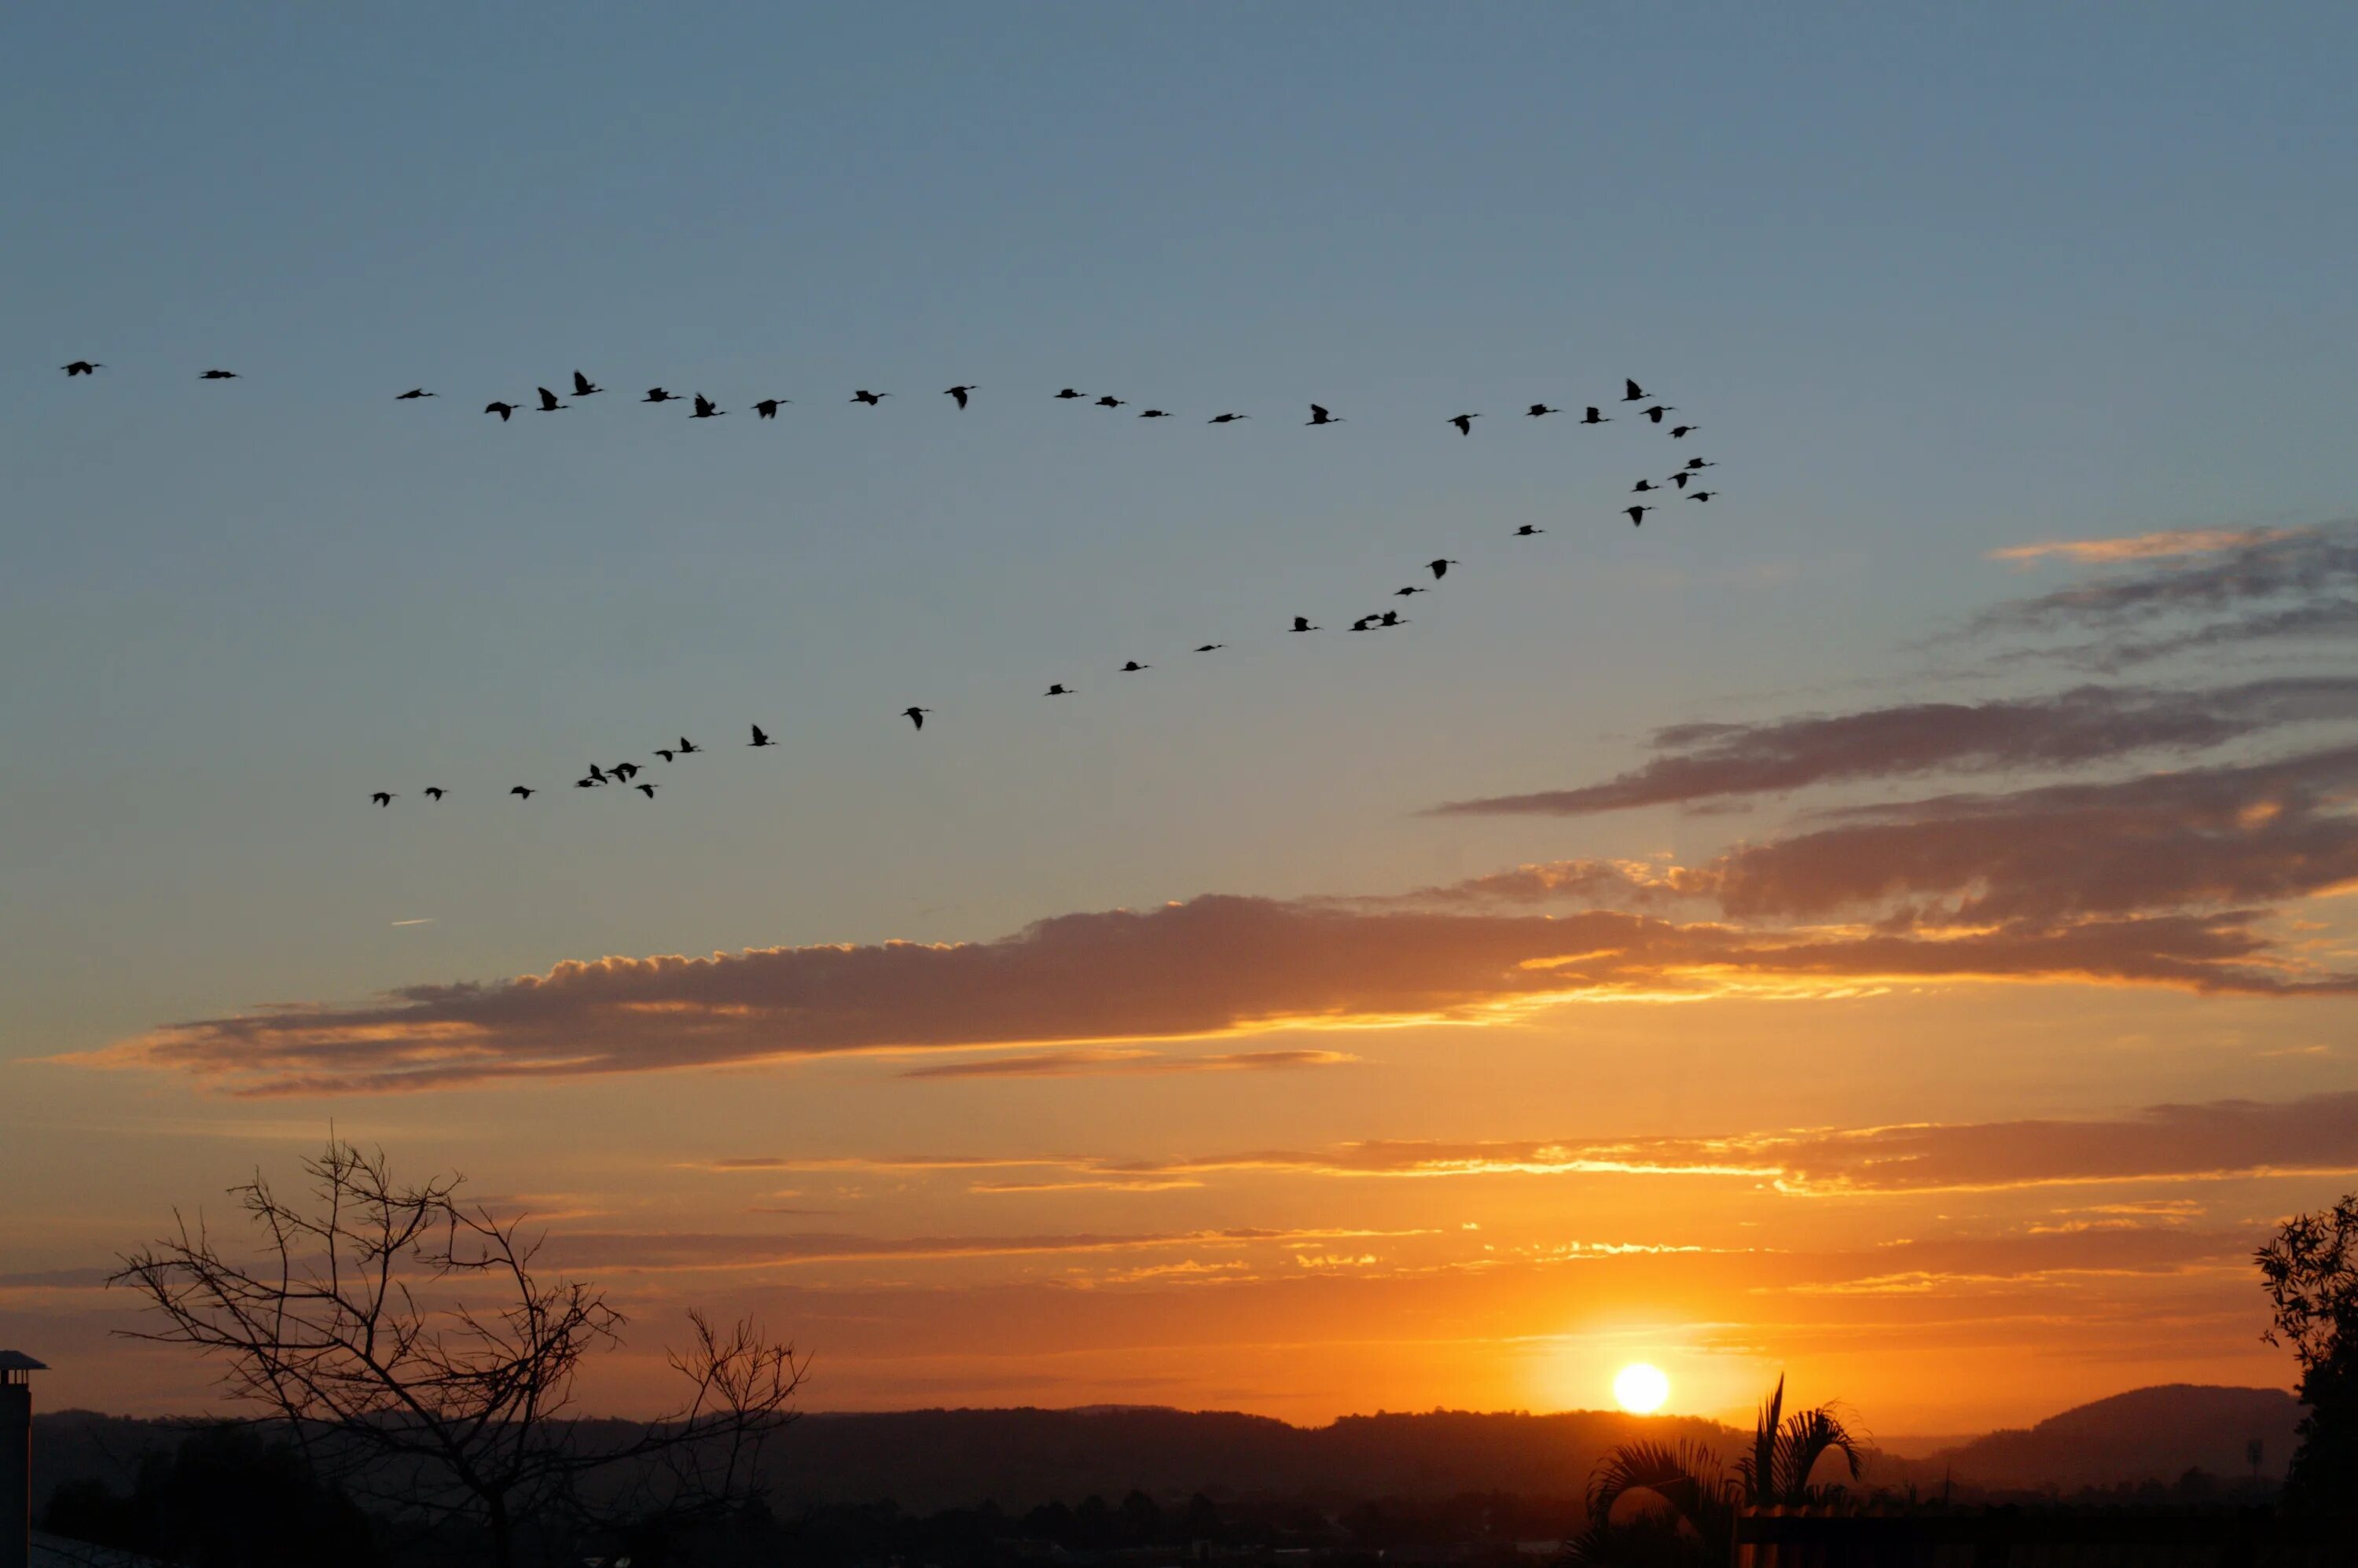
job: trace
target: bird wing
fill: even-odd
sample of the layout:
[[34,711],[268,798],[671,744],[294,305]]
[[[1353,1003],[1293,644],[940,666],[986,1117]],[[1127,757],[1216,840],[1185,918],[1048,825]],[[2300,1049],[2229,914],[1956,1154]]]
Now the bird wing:
[[585,375],[577,370],[572,374],[574,388],[577,395],[588,394],[593,390],[592,384]]
[[1625,379],[1626,396],[1629,399],[1635,400],[1644,395],[1639,384],[1634,380]]

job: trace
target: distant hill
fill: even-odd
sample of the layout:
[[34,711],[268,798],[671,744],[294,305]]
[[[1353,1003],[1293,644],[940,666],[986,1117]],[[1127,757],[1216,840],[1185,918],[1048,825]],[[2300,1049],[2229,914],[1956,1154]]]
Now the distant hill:
[[1993,1487],[2106,1487],[2154,1479],[2171,1480],[2195,1466],[2228,1479],[2250,1474],[2245,1444],[2255,1437],[2263,1443],[2262,1475],[2280,1479],[2299,1442],[2295,1431],[2303,1411],[2299,1401],[2284,1390],[2176,1384],[2141,1389],[2066,1411],[2025,1430],[2003,1430],[1904,1464],[1907,1476],[1935,1484],[1945,1469],[1957,1478]]
[[[1711,1421],[1585,1411],[1544,1415],[1438,1411],[1347,1417],[1316,1429],[1236,1412],[1189,1412],[1153,1406],[1078,1410],[937,1410],[872,1414],[813,1414],[788,1429],[765,1455],[765,1474],[782,1508],[893,1500],[905,1511],[928,1512],[992,1500],[1011,1511],[1096,1495],[1113,1502],[1135,1488],[1159,1499],[1309,1498],[1342,1504],[1381,1498],[1438,1499],[1470,1492],[1516,1493],[1530,1498],[1577,1498],[1598,1458],[1613,1444],[1634,1437],[1697,1439],[1733,1458],[1738,1434]],[[2174,1385],[2136,1390],[2066,1411],[2028,1430],[1997,1432],[1920,1458],[1877,1457],[1871,1481],[1937,1486],[1943,1474],[1985,1487],[2064,1490],[2173,1479],[2194,1465],[2228,1478],[2246,1474],[2245,1442],[2263,1440],[2266,1475],[2282,1476],[2301,1408],[2282,1390]],[[36,1417],[35,1498],[68,1476],[93,1474],[126,1485],[142,1453],[177,1440],[169,1425],[70,1411]]]

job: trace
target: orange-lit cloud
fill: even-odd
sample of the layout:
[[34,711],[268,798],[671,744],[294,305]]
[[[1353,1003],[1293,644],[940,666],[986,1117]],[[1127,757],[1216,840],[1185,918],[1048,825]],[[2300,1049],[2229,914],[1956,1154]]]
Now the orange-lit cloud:
[[2091,540],[2051,540],[1998,548],[1989,552],[1989,559],[2024,563],[2052,557],[2081,563],[2104,564],[2220,553],[2290,536],[2295,530],[2263,528],[2220,529],[2214,528],[2160,532]]
[[905,1070],[901,1076],[914,1078],[1055,1077],[1108,1075],[1160,1075],[1220,1072],[1283,1070],[1347,1065],[1358,1059],[1348,1054],[1328,1050],[1299,1049],[1198,1055],[1173,1055],[1136,1048],[1092,1047],[932,1065]]

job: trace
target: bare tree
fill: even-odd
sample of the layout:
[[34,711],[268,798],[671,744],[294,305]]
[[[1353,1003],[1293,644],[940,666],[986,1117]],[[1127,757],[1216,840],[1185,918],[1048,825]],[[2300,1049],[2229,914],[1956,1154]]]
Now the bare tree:
[[668,1359],[690,1389],[676,1411],[614,1441],[594,1442],[571,1412],[577,1376],[587,1355],[618,1344],[625,1318],[593,1284],[538,1275],[534,1262],[545,1238],[458,1196],[464,1177],[442,1174],[417,1185],[396,1184],[384,1156],[331,1139],[321,1156],[305,1161],[309,1203],[282,1200],[263,1174],[232,1191],[254,1236],[252,1253],[236,1257],[176,1210],[176,1233],[126,1257],[111,1282],[135,1287],[165,1318],[159,1328],[124,1331],[140,1339],[191,1346],[225,1362],[221,1386],[233,1397],[269,1407],[321,1468],[341,1475],[355,1491],[407,1510],[474,1519],[502,1568],[513,1563],[520,1527],[582,1503],[581,1483],[594,1473],[626,1465],[624,1496],[676,1517],[717,1509],[749,1494],[763,1442],[786,1423],[806,1365],[749,1321],[724,1332],[692,1312],[693,1341]]

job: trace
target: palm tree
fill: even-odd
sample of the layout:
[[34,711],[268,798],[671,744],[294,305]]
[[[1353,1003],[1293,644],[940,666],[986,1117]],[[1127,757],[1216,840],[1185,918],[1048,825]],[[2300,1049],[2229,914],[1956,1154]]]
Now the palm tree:
[[[1592,1471],[1587,1492],[1589,1524],[1566,1545],[1566,1562],[1585,1568],[1656,1568],[1726,1560],[1736,1513],[1741,1508],[1797,1507],[1827,1501],[1841,1493],[1841,1486],[1812,1487],[1811,1476],[1828,1452],[1840,1452],[1854,1482],[1861,1476],[1865,1449],[1832,1404],[1785,1413],[1783,1376],[1758,1414],[1750,1452],[1737,1456],[1736,1476],[1725,1476],[1716,1453],[1689,1439],[1671,1444],[1643,1441],[1615,1445]],[[1628,1493],[1654,1493],[1662,1505],[1615,1521],[1615,1508]]]

